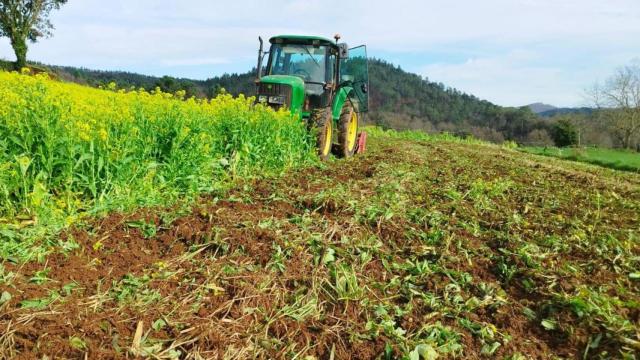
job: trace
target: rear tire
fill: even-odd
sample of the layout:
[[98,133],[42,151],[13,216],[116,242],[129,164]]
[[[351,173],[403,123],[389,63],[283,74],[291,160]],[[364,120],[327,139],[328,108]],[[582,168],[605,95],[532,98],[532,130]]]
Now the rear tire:
[[353,156],[357,147],[357,140],[359,116],[358,115],[350,101],[347,100],[343,106],[338,126],[339,130],[338,138],[339,142],[338,147],[338,156],[346,158]]
[[310,118],[310,124],[316,132],[318,154],[321,160],[325,161],[330,157],[333,141],[333,123],[330,108],[314,109]]

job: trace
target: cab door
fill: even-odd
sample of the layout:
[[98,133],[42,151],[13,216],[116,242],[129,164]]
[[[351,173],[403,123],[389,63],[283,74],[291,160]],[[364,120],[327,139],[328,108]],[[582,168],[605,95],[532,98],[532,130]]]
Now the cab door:
[[341,59],[340,70],[341,83],[351,83],[354,89],[353,97],[351,95],[351,100],[354,104],[357,112],[360,113],[367,112],[369,108],[369,85],[368,62],[366,47],[367,46],[364,45],[349,49],[349,54],[347,58]]

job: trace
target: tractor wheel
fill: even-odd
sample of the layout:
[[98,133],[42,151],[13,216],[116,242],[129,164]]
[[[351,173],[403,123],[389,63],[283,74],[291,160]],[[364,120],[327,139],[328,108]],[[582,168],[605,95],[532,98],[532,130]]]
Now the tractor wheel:
[[353,106],[348,100],[343,106],[342,112],[339,121],[339,133],[338,137],[339,141],[338,148],[338,155],[345,158],[353,156],[356,150],[358,127],[358,115]]
[[333,120],[331,116],[330,108],[324,108],[320,109],[317,109],[312,112],[310,120],[310,125],[315,129],[317,138],[317,144],[318,154],[321,160],[327,160],[331,152],[333,141]]

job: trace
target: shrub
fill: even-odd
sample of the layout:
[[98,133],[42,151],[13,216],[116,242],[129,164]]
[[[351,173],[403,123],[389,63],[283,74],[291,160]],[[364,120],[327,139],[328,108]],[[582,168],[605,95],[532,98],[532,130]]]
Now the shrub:
[[576,145],[578,140],[578,133],[576,127],[567,119],[560,119],[554,124],[552,134],[553,139],[556,146],[563,147]]

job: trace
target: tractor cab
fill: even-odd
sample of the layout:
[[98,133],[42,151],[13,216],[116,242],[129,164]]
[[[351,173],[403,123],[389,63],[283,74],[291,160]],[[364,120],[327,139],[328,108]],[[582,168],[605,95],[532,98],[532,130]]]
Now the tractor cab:
[[267,66],[267,75],[281,75],[298,77],[304,81],[305,87],[305,96],[313,98],[318,107],[321,103],[320,98],[327,93],[324,86],[333,82],[333,73],[335,69],[335,56],[331,53],[336,51],[333,44],[318,45],[316,46],[306,44],[284,43],[280,43],[276,42],[271,48],[270,60]]
[[[341,39],[337,34],[334,41],[325,38],[313,36],[282,35],[271,38],[269,51],[263,51],[263,43],[261,38],[257,70],[257,88],[256,101],[261,104],[275,108],[287,107],[294,116],[299,116],[325,135],[318,139],[320,156],[324,158],[328,157],[336,137],[340,155],[351,156],[356,150],[358,119],[368,111],[368,66],[365,46],[349,49],[347,44],[337,42]],[[263,57],[268,54],[267,67],[263,69]],[[350,125],[340,124],[349,121]]]

